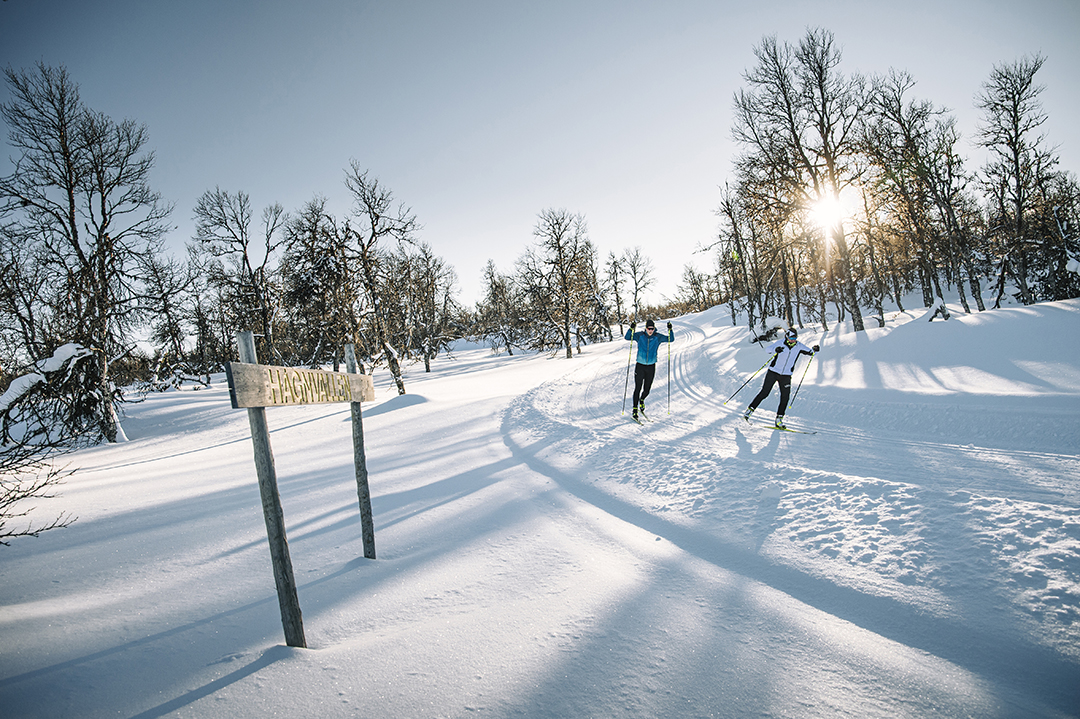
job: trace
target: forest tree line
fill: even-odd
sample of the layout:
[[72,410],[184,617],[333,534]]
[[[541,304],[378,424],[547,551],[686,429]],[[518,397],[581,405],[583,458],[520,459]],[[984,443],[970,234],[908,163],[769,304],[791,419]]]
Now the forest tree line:
[[[966,311],[981,311],[987,287],[999,303],[1007,290],[1023,303],[1080,296],[1075,228],[1080,190],[1039,130],[1047,118],[1039,103],[1041,55],[997,66],[974,99],[983,116],[975,142],[989,157],[983,168],[966,167],[955,120],[946,110],[914,95],[915,80],[901,71],[873,78],[842,72],[840,51],[828,31],[811,30],[795,45],[764,38],[734,100],[733,133],[740,146],[731,181],[721,189],[718,234],[701,248],[713,265],[705,272],[688,262],[677,292],[660,307],[644,307],[644,297],[654,284],[653,266],[640,247],[603,256],[589,237],[585,216],[560,208],[539,212],[531,243],[506,272],[487,262],[481,298],[473,307],[459,303],[456,271],[422,239],[418,217],[369,171],[353,160],[343,173],[352,208],[336,214],[321,195],[290,211],[277,204],[255,208],[245,191],[216,188],[205,190],[193,209],[195,232],[182,259],[163,251],[173,207],[152,189],[148,129],[131,120],[117,121],[86,106],[65,68],[5,69],[11,100],[1,107],[15,170],[0,180],[0,381],[9,389],[0,405],[3,439],[10,442],[13,429],[96,441],[123,438],[116,409],[126,387],[166,388],[182,382],[203,382],[235,357],[234,334],[243,329],[255,332],[261,362],[339,369],[344,344],[352,343],[366,371],[386,365],[400,393],[405,393],[403,363],[429,364],[461,337],[484,342],[501,351],[550,351],[571,356],[575,346],[611,339],[629,323],[647,316],[671,316],[723,304],[751,322],[778,315],[794,325],[848,320],[861,331],[866,310],[884,324],[884,306],[899,307],[914,289],[943,315],[946,289],[957,290]],[[14,393],[12,380],[37,377]]]
[[[386,365],[400,394],[405,392],[403,364],[417,362],[426,367],[460,338],[488,341],[498,348],[553,351],[613,337],[610,324],[621,320],[625,303],[617,300],[618,316],[609,309],[596,252],[583,216],[554,208],[539,213],[533,240],[510,274],[500,274],[490,262],[485,272],[486,298],[472,309],[459,302],[456,271],[421,238],[418,217],[370,172],[353,160],[343,175],[352,209],[339,215],[318,195],[290,213],[278,203],[256,208],[245,191],[207,189],[192,208],[196,228],[183,258],[172,257],[163,248],[173,207],[151,188],[150,176],[154,163],[146,128],[130,120],[119,122],[86,106],[66,69],[40,64],[30,70],[4,72],[12,99],[0,107],[14,153],[15,172],[0,179],[0,380],[7,389],[0,404],[0,435],[6,444],[23,440],[51,443],[114,441],[124,438],[117,410],[129,389],[164,389],[187,382],[209,384],[211,375],[236,358],[235,332],[248,329],[256,335],[259,360],[272,365],[340,368],[345,344],[353,344],[365,371]],[[617,290],[631,283],[634,308],[653,280],[650,263],[638,249],[608,261]]]
[[731,181],[721,189],[718,237],[705,248],[714,260],[710,272],[686,265],[677,296],[680,310],[691,311],[728,303],[732,318],[744,311],[751,323],[775,315],[794,325],[850,320],[855,330],[863,330],[865,309],[883,326],[886,305],[904,310],[904,296],[913,292],[946,320],[945,290],[954,289],[965,312],[984,311],[984,294],[992,295],[995,308],[1009,291],[1021,304],[1080,297],[1080,245],[1076,234],[1080,197],[1076,176],[1059,168],[1059,157],[1041,130],[1046,120],[1037,75],[1046,58],[1036,55],[997,65],[973,99],[981,117],[972,144],[988,158],[981,167],[970,167],[965,160],[956,120],[946,109],[916,95],[916,80],[901,70],[873,78],[842,71],[842,54],[830,32],[813,28],[795,45],[766,36],[754,49],[756,64],[744,73],[744,87],[735,95],[732,133],[739,146]]
[[347,342],[368,365],[387,364],[403,393],[402,361],[430,361],[463,331],[453,269],[419,238],[417,217],[359,163],[351,162],[343,179],[354,205],[349,213],[337,216],[318,195],[290,214],[278,203],[257,209],[246,193],[215,188],[203,192],[193,209],[196,229],[183,258],[168,256],[163,245],[172,208],[150,186],[153,159],[146,128],[131,121],[118,122],[85,106],[68,71],[40,64],[29,71],[6,70],[12,100],[1,107],[11,148],[18,153],[13,174],[0,179],[0,280],[0,359],[5,387],[22,380],[0,406],[4,442],[14,441],[13,431],[47,440],[115,441],[123,437],[116,407],[130,385],[160,390],[186,381],[209,384],[210,376],[236,357],[235,332],[253,330],[261,361],[268,364],[339,368]]

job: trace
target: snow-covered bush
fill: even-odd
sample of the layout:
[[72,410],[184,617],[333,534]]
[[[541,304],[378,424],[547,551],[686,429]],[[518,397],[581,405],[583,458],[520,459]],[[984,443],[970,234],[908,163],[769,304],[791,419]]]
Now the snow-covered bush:
[[84,360],[92,355],[91,351],[73,342],[59,347],[52,356],[36,363],[32,370],[13,379],[0,397],[0,536],[0,545],[7,545],[12,538],[37,535],[43,531],[68,526],[76,518],[64,514],[37,524],[31,521],[21,522],[12,527],[11,521],[26,517],[33,508],[26,505],[26,501],[53,497],[54,489],[67,472],[55,465],[54,459],[78,436],[65,422],[69,423],[78,392],[74,392]]
[[60,347],[48,358],[38,361],[30,371],[14,378],[0,397],[0,444],[6,445],[24,443],[30,445],[57,446],[75,441],[84,436],[86,429],[86,406],[96,404],[96,397],[87,397],[82,380],[92,354],[90,350],[76,343],[69,343]]
[[781,331],[787,327],[787,322],[777,317],[768,317],[763,320],[753,328],[752,337],[751,342],[771,342],[775,340]]

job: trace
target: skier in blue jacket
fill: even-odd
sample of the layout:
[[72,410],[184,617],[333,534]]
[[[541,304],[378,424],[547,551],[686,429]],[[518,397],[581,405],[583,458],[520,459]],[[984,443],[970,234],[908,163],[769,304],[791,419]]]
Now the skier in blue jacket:
[[667,323],[668,336],[656,334],[654,321],[650,319],[646,321],[645,330],[641,332],[635,332],[636,323],[632,323],[625,336],[625,340],[637,342],[637,362],[634,375],[635,381],[635,387],[633,395],[633,419],[638,419],[639,413],[644,417],[645,411],[645,398],[649,395],[654,377],[659,351],[659,347],[662,343],[673,342],[674,337],[671,322]]
[[775,422],[776,427],[784,429],[784,416],[789,400],[793,369],[800,355],[812,356],[821,348],[816,344],[812,348],[798,341],[798,332],[792,327],[786,331],[784,339],[773,344],[769,349],[774,356],[766,375],[762,389],[742,415],[747,422],[757,406],[769,396],[775,383],[779,385],[780,399]]

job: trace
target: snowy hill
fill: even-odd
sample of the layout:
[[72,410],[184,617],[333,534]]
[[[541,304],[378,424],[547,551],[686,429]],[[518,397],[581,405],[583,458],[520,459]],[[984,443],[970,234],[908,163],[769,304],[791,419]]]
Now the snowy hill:
[[[590,346],[572,360],[463,351],[428,375],[412,367],[406,396],[396,397],[386,376],[376,375],[379,399],[363,408],[379,560],[362,558],[347,407],[275,408],[268,415],[309,649],[284,648],[245,412],[230,409],[226,387],[154,395],[128,409],[126,444],[79,451],[61,498],[39,503],[42,516],[66,510],[80,516],[75,525],[0,549],[0,713],[4,717],[331,717],[1078,716],[1080,700],[1080,300],[993,311],[927,323],[921,311],[889,316],[885,329],[804,329],[801,340],[821,345],[787,418],[816,435],[780,433],[741,421],[739,413],[760,386],[760,375],[727,405],[725,401],[767,357],[720,308],[677,319],[671,358],[662,355],[644,427],[622,414],[628,355],[625,341]],[[771,417],[775,395],[757,413]]]

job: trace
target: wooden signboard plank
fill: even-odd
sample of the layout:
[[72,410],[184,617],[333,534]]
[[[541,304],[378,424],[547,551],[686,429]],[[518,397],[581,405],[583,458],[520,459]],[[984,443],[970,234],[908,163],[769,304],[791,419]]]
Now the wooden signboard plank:
[[351,374],[311,369],[230,362],[225,365],[233,408],[271,407],[278,406],[370,401],[376,398],[371,375]]

